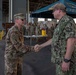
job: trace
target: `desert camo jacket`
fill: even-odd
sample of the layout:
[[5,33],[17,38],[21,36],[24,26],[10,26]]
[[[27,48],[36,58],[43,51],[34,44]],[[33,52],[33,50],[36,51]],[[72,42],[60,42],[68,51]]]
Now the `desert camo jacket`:
[[22,28],[20,31],[16,25],[14,25],[14,26],[10,28],[7,34],[6,39],[6,43],[5,54],[5,58],[17,59],[15,58],[20,57],[24,56],[23,55],[31,50],[33,50],[33,46],[30,46],[24,45],[24,41],[23,32]]
[[[51,53],[52,55],[51,55],[51,60],[54,63],[60,64],[63,60],[64,59],[64,56],[66,52],[66,46],[67,46],[66,44],[67,44],[67,40],[68,38],[74,38],[75,37],[76,38],[76,26],[75,26],[75,23],[73,20],[70,16],[67,16],[67,15],[64,16],[60,19],[60,21],[58,22],[58,24],[54,32],[54,34],[52,39],[52,45],[51,46],[52,46],[52,50],[51,51],[52,53]],[[76,61],[76,47],[73,54],[72,54],[72,60],[74,62]],[[66,26],[63,28],[64,25]],[[66,24],[66,25],[65,24]],[[60,34],[59,33],[60,33]]]

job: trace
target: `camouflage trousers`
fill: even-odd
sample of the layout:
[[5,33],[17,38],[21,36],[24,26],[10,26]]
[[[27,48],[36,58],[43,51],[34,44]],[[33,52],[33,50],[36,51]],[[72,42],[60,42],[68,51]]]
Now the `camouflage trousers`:
[[56,65],[56,75],[76,75],[76,64],[71,64],[70,69],[69,71],[65,72],[64,73],[61,69],[61,66],[57,64]]
[[5,75],[22,75],[22,58],[12,59],[14,60],[10,59],[7,59],[6,57],[5,62]]

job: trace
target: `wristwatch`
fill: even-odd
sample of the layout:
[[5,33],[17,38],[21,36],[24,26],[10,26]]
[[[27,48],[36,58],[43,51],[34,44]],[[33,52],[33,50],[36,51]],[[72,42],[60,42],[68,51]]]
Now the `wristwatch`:
[[68,59],[64,58],[64,62],[68,63],[69,61],[70,63],[71,59]]

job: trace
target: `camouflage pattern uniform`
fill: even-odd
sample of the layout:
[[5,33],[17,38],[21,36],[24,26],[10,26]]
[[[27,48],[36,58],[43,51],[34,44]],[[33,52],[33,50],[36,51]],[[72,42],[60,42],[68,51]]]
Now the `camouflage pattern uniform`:
[[22,71],[21,73],[22,69],[22,56],[27,52],[31,50],[33,50],[33,46],[28,46],[24,45],[24,39],[22,31],[22,28],[20,31],[16,25],[15,25],[11,28],[10,28],[7,34],[6,38],[6,42],[5,55],[5,75],[21,75]]
[[[65,53],[66,53],[67,39],[70,38],[76,37],[76,28],[75,24],[73,20],[70,16],[65,15],[65,16],[62,17],[59,22],[54,32],[54,34],[52,40],[52,51],[51,55],[52,53],[51,57],[51,61],[56,64],[56,75],[76,75],[76,47],[73,54],[72,55],[71,61],[72,61],[70,65],[70,70],[66,72],[64,72],[61,70],[61,66],[60,66],[63,61]],[[66,24],[64,28],[63,30],[64,23],[65,24]],[[61,33],[61,34],[58,33],[62,32]]]

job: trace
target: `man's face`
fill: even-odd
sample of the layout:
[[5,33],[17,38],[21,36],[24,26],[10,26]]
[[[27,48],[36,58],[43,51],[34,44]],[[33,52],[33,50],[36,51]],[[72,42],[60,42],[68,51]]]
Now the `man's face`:
[[53,13],[52,13],[55,19],[58,19],[60,13],[59,9],[57,9],[53,10]]
[[17,19],[17,23],[22,26],[24,25],[26,20],[24,19]]

